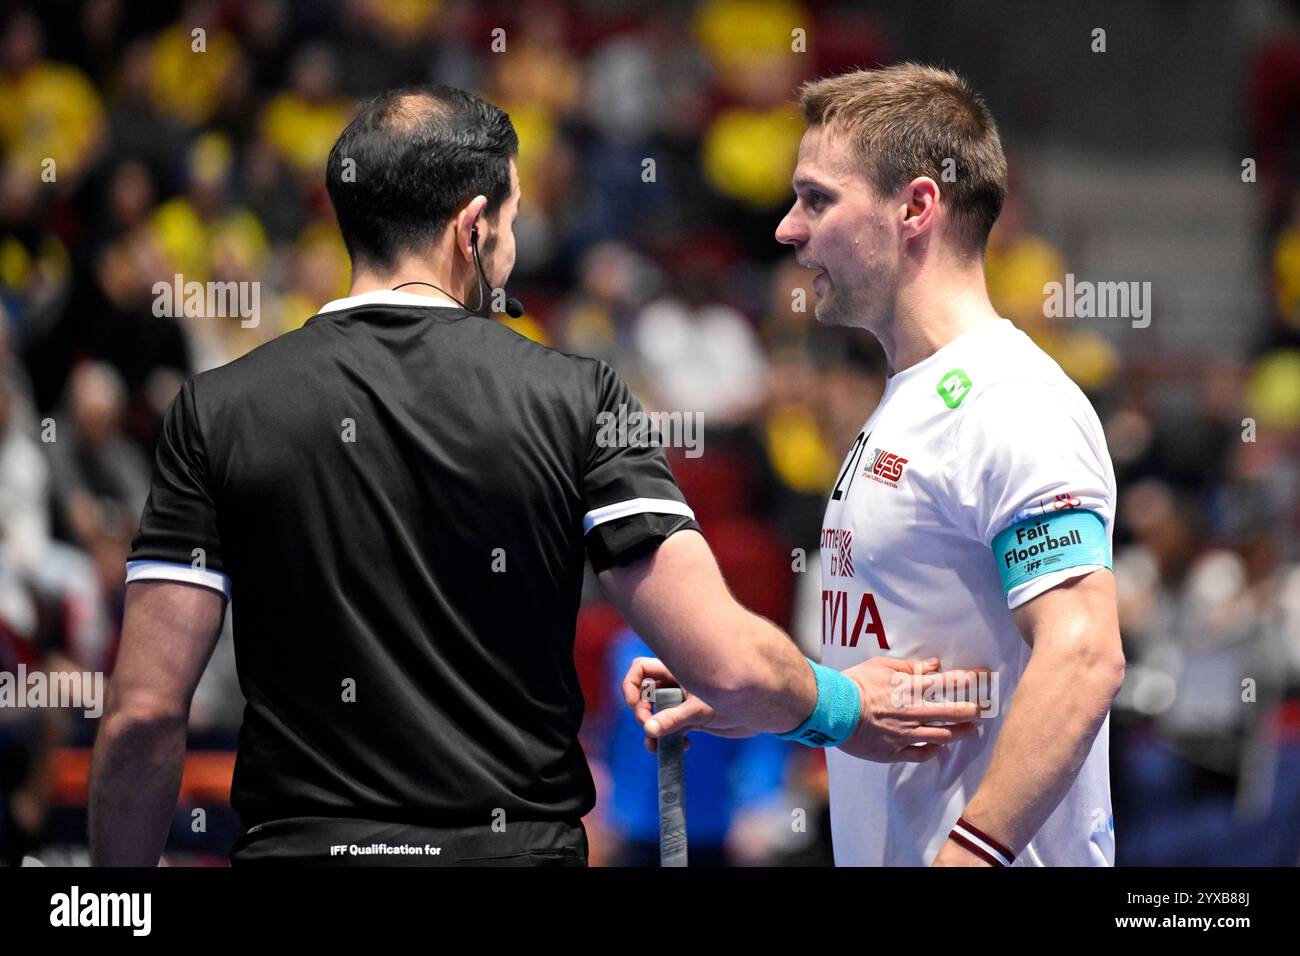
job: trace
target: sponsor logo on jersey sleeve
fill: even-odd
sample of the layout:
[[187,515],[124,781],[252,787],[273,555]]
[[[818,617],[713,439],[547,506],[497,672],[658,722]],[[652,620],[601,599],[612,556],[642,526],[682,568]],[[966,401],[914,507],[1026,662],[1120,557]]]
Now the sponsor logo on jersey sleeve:
[[1028,518],[1052,514],[1082,507],[1083,501],[1071,492],[1067,491],[1052,498],[1041,498],[1021,509],[1014,514],[1011,519],[1012,524],[1018,523]]

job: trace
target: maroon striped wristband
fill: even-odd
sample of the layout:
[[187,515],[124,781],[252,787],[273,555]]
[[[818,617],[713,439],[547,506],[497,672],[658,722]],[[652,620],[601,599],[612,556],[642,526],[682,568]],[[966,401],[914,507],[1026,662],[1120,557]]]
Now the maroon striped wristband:
[[1007,867],[1012,865],[1015,855],[1010,849],[971,824],[964,817],[960,817],[950,833],[950,838],[994,867]]

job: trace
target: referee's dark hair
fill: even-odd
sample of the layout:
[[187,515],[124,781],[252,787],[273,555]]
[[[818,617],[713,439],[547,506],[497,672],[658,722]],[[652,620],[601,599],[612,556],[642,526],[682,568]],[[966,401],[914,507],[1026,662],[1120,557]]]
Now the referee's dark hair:
[[393,266],[403,251],[426,247],[465,203],[478,195],[487,196],[486,216],[495,213],[511,192],[510,164],[518,151],[518,137],[507,113],[464,90],[445,86],[412,86],[387,91],[364,103],[334,145],[327,162],[326,184],[346,247],[354,262],[382,270]]

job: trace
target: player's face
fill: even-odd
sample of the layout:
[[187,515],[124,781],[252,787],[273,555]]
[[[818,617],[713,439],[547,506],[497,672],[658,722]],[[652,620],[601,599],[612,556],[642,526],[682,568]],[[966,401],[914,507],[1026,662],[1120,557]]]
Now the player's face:
[[809,128],[803,136],[793,177],[796,200],[776,230],[777,241],[794,246],[800,264],[816,271],[812,286],[816,297],[815,316],[825,324],[881,329],[892,315],[899,265],[899,248],[895,229],[891,227],[890,202],[878,197],[855,157],[848,137],[837,129],[818,126]]
[[495,216],[487,217],[487,229],[480,228],[480,233],[487,231],[480,244],[480,255],[489,285],[494,289],[504,288],[513,269],[516,259],[516,245],[513,230],[521,199],[521,193],[516,164],[512,161],[510,166],[511,184],[511,193],[498,209]]

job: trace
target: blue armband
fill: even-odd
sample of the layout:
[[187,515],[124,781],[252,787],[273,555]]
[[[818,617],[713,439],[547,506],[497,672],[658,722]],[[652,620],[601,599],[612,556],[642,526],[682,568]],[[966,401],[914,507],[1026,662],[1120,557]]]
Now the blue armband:
[[998,568],[1004,593],[1008,594],[1015,588],[1041,575],[1081,565],[1098,565],[1111,568],[1111,556],[1103,519],[1097,512],[1086,510],[1070,510],[1054,514],[1033,517],[1006,528],[993,539],[992,550],[998,561]]
[[839,671],[809,660],[815,677],[817,689],[817,702],[810,716],[792,731],[777,735],[780,739],[791,740],[813,747],[836,747],[847,739],[857,726],[861,708],[861,698],[857,684]]

